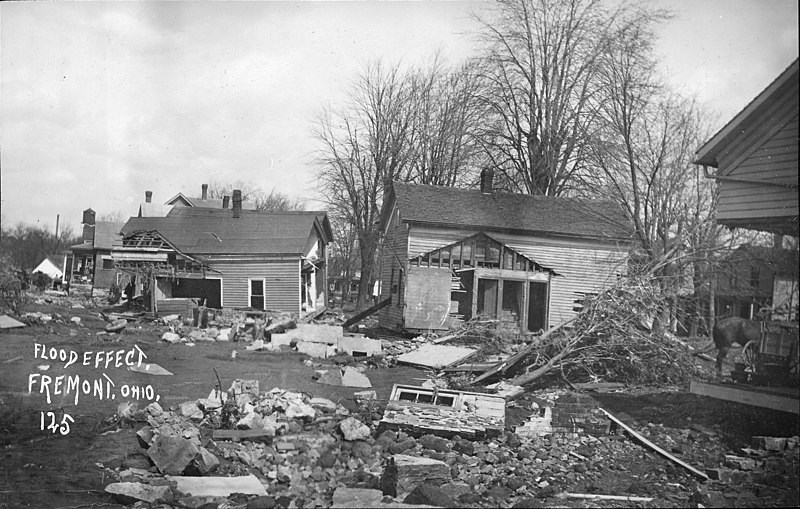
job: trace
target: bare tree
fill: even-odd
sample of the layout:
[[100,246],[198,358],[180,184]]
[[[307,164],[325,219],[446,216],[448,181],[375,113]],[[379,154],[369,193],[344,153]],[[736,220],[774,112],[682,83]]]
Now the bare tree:
[[381,235],[377,228],[385,191],[393,180],[407,180],[410,168],[409,161],[411,150],[408,142],[414,117],[410,104],[410,87],[398,66],[387,68],[378,60],[367,65],[365,70],[357,76],[348,105],[341,110],[325,109],[318,119],[315,135],[322,145],[316,160],[319,166],[318,183],[320,191],[333,211],[353,226],[357,240],[361,267],[361,283],[357,303],[360,308],[367,303],[374,270],[374,262]]
[[490,16],[474,16],[481,26],[480,37],[485,44],[483,74],[485,85],[481,97],[491,115],[482,139],[492,165],[500,171],[508,185],[519,192],[555,196],[568,193],[578,185],[589,155],[584,139],[594,118],[588,103],[597,90],[596,79],[601,57],[607,50],[615,26],[619,24],[646,25],[665,16],[663,12],[635,8],[625,1],[609,10],[598,0],[500,0]]
[[98,221],[106,222],[119,223],[124,223],[129,219],[130,215],[118,210],[103,214],[99,216]]
[[329,245],[329,258],[330,264],[329,273],[330,277],[340,278],[342,287],[342,299],[347,302],[350,298],[350,287],[360,266],[359,261],[357,238],[355,228],[346,220],[342,216],[334,214],[331,218],[331,225],[335,240]]
[[474,61],[455,68],[449,67],[437,56],[430,66],[413,71],[409,78],[413,95],[411,105],[414,115],[411,137],[408,141],[411,151],[409,159],[411,167],[410,180],[422,184],[448,186],[461,186],[467,183],[476,171],[481,153],[478,135],[485,121],[476,97],[481,83]]
[[268,192],[264,192],[260,187],[240,181],[229,183],[224,183],[213,181],[209,184],[208,198],[220,199],[226,196],[232,196],[233,190],[238,188],[242,193],[242,199],[253,202],[256,210],[263,211],[301,211],[306,209],[306,202],[301,199],[294,198],[286,194],[273,189]]
[[46,226],[32,226],[21,222],[10,228],[0,227],[0,253],[14,266],[22,271],[29,272],[37,266],[47,256],[56,254],[70,246],[80,242],[80,238],[75,236],[72,226],[67,224],[62,227],[57,236]]

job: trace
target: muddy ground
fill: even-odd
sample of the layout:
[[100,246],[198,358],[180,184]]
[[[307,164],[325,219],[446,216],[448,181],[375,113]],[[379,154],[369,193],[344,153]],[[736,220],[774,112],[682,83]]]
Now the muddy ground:
[[[136,428],[108,425],[122,399],[121,385],[152,386],[163,408],[207,396],[217,383],[214,368],[226,389],[234,379],[258,379],[262,392],[277,387],[323,397],[355,410],[352,388],[319,385],[312,378],[315,368],[304,363],[309,357],[295,353],[245,352],[243,343],[198,343],[193,347],[159,341],[166,327],[149,323],[131,324],[121,336],[98,335],[105,325],[95,309],[79,309],[35,304],[29,310],[60,314],[67,323],[51,323],[0,332],[0,442],[2,446],[0,507],[119,507],[102,488],[115,480],[108,474],[140,450],[135,437]],[[508,490],[508,471],[528,472],[533,460],[522,463],[525,456],[547,466],[537,478],[519,475],[513,490],[522,495],[482,496],[463,506],[502,507],[535,505],[584,507],[623,506],[627,504],[567,500],[550,497],[558,492],[573,492],[655,496],[657,506],[778,507],[799,505],[797,461],[777,476],[757,482],[710,481],[703,484],[676,465],[620,434],[583,448],[583,437],[557,436],[523,442],[523,450],[507,463],[473,473],[465,466],[461,478],[481,494],[491,494],[496,487]],[[673,452],[700,469],[723,465],[725,453],[740,453],[755,435],[790,437],[800,434],[797,416],[691,395],[686,388],[631,388],[617,392],[592,394],[602,407],[619,416],[659,444],[671,443]],[[173,376],[156,376],[120,368],[73,365],[64,370],[64,362],[34,358],[35,343],[82,352],[141,348],[150,363],[155,363],[172,372]],[[54,396],[49,405],[37,385],[28,393],[29,374],[56,376],[63,373],[90,380],[102,379],[104,372],[115,384],[113,400],[82,394],[76,406],[73,396]],[[386,400],[394,383],[421,384],[426,372],[408,367],[368,369],[367,373],[380,400]],[[510,432],[527,418],[536,391],[521,398],[507,413],[507,427]],[[74,419],[67,434],[41,429],[41,412],[56,412],[59,423],[65,413]],[[587,460],[578,468],[573,457],[563,460],[565,450],[576,450]],[[540,477],[547,475],[556,488],[539,493]],[[68,321],[75,316],[82,318],[80,325]]]

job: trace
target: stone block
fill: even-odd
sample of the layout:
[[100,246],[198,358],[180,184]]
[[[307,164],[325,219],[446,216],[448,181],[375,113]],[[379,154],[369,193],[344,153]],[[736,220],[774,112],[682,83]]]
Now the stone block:
[[254,430],[263,429],[263,425],[262,423],[261,416],[255,412],[249,412],[236,423],[236,427],[240,429],[245,429]]
[[335,348],[324,343],[311,342],[307,341],[298,341],[296,345],[298,352],[308,355],[315,358],[326,358],[335,355]]
[[230,440],[236,442],[244,440],[255,442],[259,442],[270,443],[275,435],[275,428],[263,428],[265,429],[243,430],[228,430],[218,429],[214,430],[212,436],[213,440]]
[[725,466],[735,469],[739,470],[750,471],[756,469],[756,463],[755,459],[751,458],[742,457],[734,455],[725,455]]
[[752,439],[752,447],[756,449],[761,449],[769,451],[783,451],[787,445],[787,438],[777,437],[755,436]]
[[181,339],[180,335],[176,334],[172,332],[165,332],[162,336],[162,340],[169,343],[179,343]]
[[160,472],[164,474],[175,475],[180,475],[199,453],[198,446],[190,440],[185,438],[158,434],[152,441],[151,445],[147,452],[149,456]]
[[354,356],[367,356],[380,355],[382,352],[382,344],[380,340],[368,339],[370,338],[343,336],[338,341],[338,351]]
[[135,482],[119,482],[110,484],[105,487],[105,491],[113,496],[118,501],[127,505],[142,501],[152,504],[160,502],[167,502],[170,498],[170,486],[159,486],[151,485]]
[[371,436],[371,430],[370,428],[353,417],[349,417],[340,423],[340,430],[341,430],[345,440],[349,441],[360,440],[364,440]]
[[180,404],[179,410],[181,415],[189,418],[195,420],[202,420],[204,416],[202,411],[195,402],[185,402]]
[[711,480],[715,480],[727,483],[731,481],[734,470],[727,468],[715,468],[713,469],[706,469],[706,473]]
[[195,460],[195,465],[198,471],[205,476],[217,469],[220,463],[216,456],[203,447],[199,447],[199,453]]
[[404,499],[420,485],[425,484],[432,486],[439,486],[452,481],[450,468],[445,462],[432,459],[396,454],[390,460],[381,477],[381,486],[384,494]]
[[381,490],[373,489],[365,489],[338,487],[333,494],[333,503],[332,507],[337,508],[355,508],[378,507],[383,499],[383,494]]

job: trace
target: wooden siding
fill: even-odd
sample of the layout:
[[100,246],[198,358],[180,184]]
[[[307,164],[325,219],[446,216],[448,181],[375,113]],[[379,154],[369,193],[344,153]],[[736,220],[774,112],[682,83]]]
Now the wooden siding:
[[250,279],[265,279],[265,307],[270,310],[282,311],[296,313],[300,313],[300,261],[299,257],[284,257],[266,258],[258,260],[218,260],[210,262],[211,269],[221,272],[222,281],[223,307],[228,308],[244,308],[249,307],[249,291],[248,287]]
[[379,301],[382,301],[392,296],[392,303],[382,309],[379,315],[379,326],[400,331],[403,327],[403,308],[404,304],[403,295],[391,295],[392,285],[392,270],[394,274],[393,284],[397,286],[401,268],[404,274],[407,274],[408,242],[408,230],[407,225],[402,223],[399,214],[395,208],[384,239],[380,268],[381,293]]
[[[769,181],[796,185],[798,181],[798,115],[796,115],[774,132],[770,133],[762,140],[760,145],[752,146],[750,152],[729,154],[720,160],[720,173],[737,178]],[[732,220],[745,221],[752,218],[760,219],[798,216],[798,202],[797,189],[749,183],[721,181],[719,205],[717,219],[721,221]],[[753,143],[753,140],[746,140],[742,143]],[[737,158],[729,157],[738,154]]]
[[[575,239],[562,239],[527,236],[494,232],[485,232],[542,265],[555,271],[563,277],[553,277],[550,281],[550,303],[548,321],[551,326],[574,316],[575,301],[585,293],[595,292],[616,280],[618,274],[624,273],[628,250],[623,246],[619,247],[611,243],[606,244]],[[412,225],[408,242],[408,256],[416,256],[446,245],[479,232],[453,229],[425,227]]]

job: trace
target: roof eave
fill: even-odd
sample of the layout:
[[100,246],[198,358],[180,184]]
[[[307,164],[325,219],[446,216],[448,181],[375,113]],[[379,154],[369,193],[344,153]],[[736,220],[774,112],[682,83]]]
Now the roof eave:
[[783,72],[722,128],[696,152],[696,157],[692,164],[718,167],[717,157],[731,137],[738,135],[742,128],[754,120],[760,113],[770,99],[774,95],[792,79],[797,79],[799,58],[794,60]]
[[520,228],[510,228],[481,225],[465,225],[461,224],[402,219],[403,223],[444,228],[451,228],[477,230],[482,231],[529,235],[541,235],[564,238],[575,238],[615,243],[621,242],[630,244],[634,241],[631,237],[601,236],[572,234],[542,230],[536,230]]

